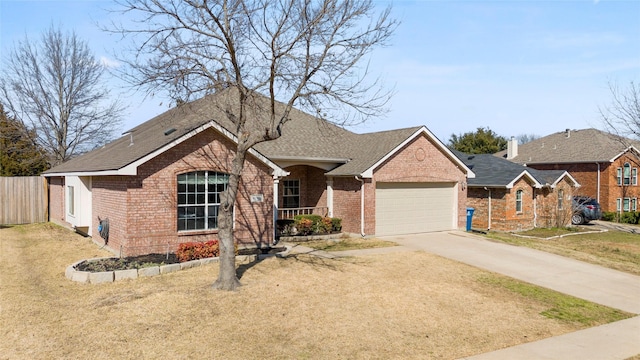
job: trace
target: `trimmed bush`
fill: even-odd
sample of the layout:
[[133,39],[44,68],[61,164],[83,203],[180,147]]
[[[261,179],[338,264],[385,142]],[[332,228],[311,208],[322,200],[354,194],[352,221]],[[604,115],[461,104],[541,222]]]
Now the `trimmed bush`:
[[335,232],[339,232],[342,230],[341,219],[342,218],[331,218],[331,231]]
[[311,219],[305,218],[300,218],[295,220],[295,227],[297,231],[297,234],[304,235],[309,235],[313,233],[314,229],[314,223]]
[[623,212],[620,217],[620,223],[633,224],[638,224],[638,212]]
[[217,240],[212,240],[205,242],[188,242],[179,244],[176,254],[177,257],[180,262],[185,262],[187,261],[200,259],[204,258],[215,257],[219,255],[219,245]]
[[294,226],[296,230],[296,234],[299,235],[326,234],[334,232],[340,232],[342,228],[341,219],[337,218],[324,217],[312,214],[306,215],[298,215],[294,217]]
[[613,222],[611,221],[616,221],[617,217],[617,214],[614,212],[603,212],[602,214],[602,218],[600,218],[604,221],[608,221]]

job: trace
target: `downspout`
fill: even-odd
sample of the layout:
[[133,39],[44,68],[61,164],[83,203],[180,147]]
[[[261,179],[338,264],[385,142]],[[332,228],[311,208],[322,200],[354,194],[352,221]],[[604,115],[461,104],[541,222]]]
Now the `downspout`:
[[534,187],[533,205],[534,216],[533,221],[534,228],[537,228],[537,196],[535,193],[535,189]]
[[601,181],[600,177],[600,173],[601,169],[600,170],[600,165],[597,161],[596,163],[597,167],[597,185],[596,200],[599,204],[600,202],[600,185],[601,187],[600,181]]
[[364,228],[365,228],[364,223],[365,219],[364,206],[364,198],[365,200],[364,193],[364,181],[363,179],[358,177],[359,176],[355,176],[355,179],[360,182],[361,182],[361,207],[360,211],[361,215],[360,223],[361,225],[360,230],[362,238],[363,237],[365,237],[365,233]]
[[488,226],[487,231],[491,230],[492,210],[492,196],[491,189],[489,189],[486,187],[483,188],[488,191]]

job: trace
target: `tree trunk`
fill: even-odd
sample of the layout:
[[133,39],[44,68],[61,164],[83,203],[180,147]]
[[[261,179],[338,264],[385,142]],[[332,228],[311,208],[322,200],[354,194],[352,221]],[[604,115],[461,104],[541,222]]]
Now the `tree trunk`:
[[242,285],[236,275],[235,250],[235,246],[233,230],[233,212],[239,188],[240,180],[240,176],[244,167],[244,162],[248,148],[245,143],[239,143],[238,147],[232,163],[232,169],[226,191],[221,202],[219,216],[219,237],[220,253],[219,257],[220,263],[219,274],[218,279],[214,282],[213,287],[215,289],[231,291]]

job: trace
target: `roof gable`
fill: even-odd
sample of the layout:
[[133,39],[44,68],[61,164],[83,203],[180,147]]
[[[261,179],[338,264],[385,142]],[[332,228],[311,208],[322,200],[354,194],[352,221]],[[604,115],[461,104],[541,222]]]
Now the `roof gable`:
[[[591,128],[579,130],[567,130],[549,135],[518,146],[516,157],[507,160],[521,164],[577,163],[594,162],[611,162],[632,149],[640,148],[639,142],[621,137],[599,130]],[[496,156],[506,158],[507,150],[495,154]]]

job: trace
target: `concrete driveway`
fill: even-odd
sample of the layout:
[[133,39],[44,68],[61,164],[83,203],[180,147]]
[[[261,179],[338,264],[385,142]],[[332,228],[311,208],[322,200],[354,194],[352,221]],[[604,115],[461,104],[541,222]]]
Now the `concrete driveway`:
[[[489,241],[480,236],[459,231],[442,232],[383,237],[384,240],[394,241],[409,249],[421,250],[484,269],[614,308],[640,315],[640,277],[548,253],[532,249]],[[476,360],[490,359],[623,359],[640,354],[640,316],[629,319],[568,334],[468,358]]]

